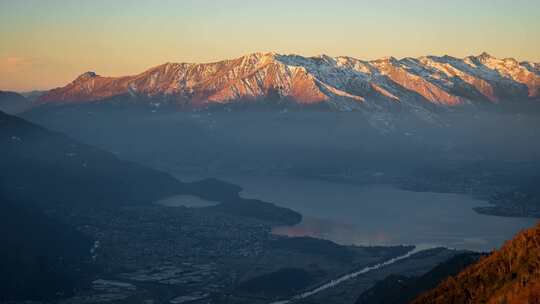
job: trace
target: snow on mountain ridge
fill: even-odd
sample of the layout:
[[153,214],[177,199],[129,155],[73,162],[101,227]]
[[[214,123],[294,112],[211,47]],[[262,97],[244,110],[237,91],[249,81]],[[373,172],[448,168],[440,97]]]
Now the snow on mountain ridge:
[[397,102],[403,106],[415,107],[428,104],[443,106],[454,106],[484,102],[498,102],[514,99],[538,99],[540,84],[538,63],[520,62],[513,59],[498,59],[486,53],[476,56],[469,56],[461,59],[449,56],[430,56],[398,59],[390,57],[369,61],[344,56],[332,57],[325,55],[306,57],[292,54],[286,55],[268,52],[248,54],[238,58],[210,63],[166,63],[136,75],[120,77],[103,77],[91,72],[84,73],[67,86],[49,91],[40,98],[40,102],[56,104],[94,102],[119,95],[128,94],[132,96],[151,98],[164,98],[172,102],[198,107],[216,103],[226,103],[264,99],[286,99],[302,104],[327,103],[339,109],[386,109]]

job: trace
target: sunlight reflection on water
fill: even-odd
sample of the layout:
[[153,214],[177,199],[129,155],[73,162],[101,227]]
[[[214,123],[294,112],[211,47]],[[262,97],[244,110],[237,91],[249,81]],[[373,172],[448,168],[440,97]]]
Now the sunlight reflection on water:
[[398,245],[403,244],[433,246],[442,246],[450,248],[489,251],[500,246],[520,230],[535,225],[536,219],[500,217],[479,214],[474,211],[473,207],[484,206],[488,203],[466,195],[439,193],[405,191],[388,185],[378,185],[364,186],[291,178],[223,178],[244,187],[242,196],[268,201],[300,212],[305,217],[301,223],[292,227],[277,227],[272,231],[276,234],[291,236],[308,236],[326,239],[342,244],[351,245]]

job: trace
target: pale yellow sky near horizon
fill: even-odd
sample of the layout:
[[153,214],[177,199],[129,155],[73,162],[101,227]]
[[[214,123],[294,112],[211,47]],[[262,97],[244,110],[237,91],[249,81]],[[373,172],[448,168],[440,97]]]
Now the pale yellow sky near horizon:
[[18,1],[0,0],[0,90],[25,91],[63,86],[85,71],[94,71],[100,75],[113,76],[135,74],[165,62],[206,62],[238,57],[253,52],[295,53],[308,56],[323,54],[334,56],[345,55],[368,60],[391,55],[397,57],[432,55],[449,55],[460,57],[479,54],[484,51],[498,57],[511,57],[540,63],[540,0],[487,0],[467,1],[419,0],[399,1],[337,0],[255,1],[239,0],[217,1],[203,0],[91,1],[75,0],[22,0]]

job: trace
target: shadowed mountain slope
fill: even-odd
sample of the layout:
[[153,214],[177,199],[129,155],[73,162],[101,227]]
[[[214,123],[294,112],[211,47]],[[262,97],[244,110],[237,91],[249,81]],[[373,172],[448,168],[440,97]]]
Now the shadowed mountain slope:
[[68,204],[105,204],[146,203],[184,191],[181,183],[169,175],[129,162],[123,162],[108,152],[79,143],[61,134],[52,132],[16,117],[0,113],[0,147],[2,147],[2,156],[0,160],[0,189],[6,194],[31,200],[45,205]]
[[0,91],[0,111],[3,111],[7,113],[14,114],[24,111],[30,108],[31,104],[30,100],[19,94],[14,92],[4,91]]

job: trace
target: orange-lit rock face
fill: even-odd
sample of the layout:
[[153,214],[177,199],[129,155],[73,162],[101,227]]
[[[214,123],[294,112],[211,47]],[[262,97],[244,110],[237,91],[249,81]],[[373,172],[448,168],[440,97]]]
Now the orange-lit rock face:
[[451,64],[451,61],[446,60],[441,60],[437,58],[424,57],[419,60],[428,67],[432,68],[435,71],[443,75],[443,77],[454,78],[460,79],[465,83],[471,86],[479,92],[483,96],[487,99],[492,102],[498,102],[499,100],[495,93],[495,91],[492,86],[489,82],[481,78],[473,76],[470,72],[465,69],[460,70]]
[[491,304],[506,303],[511,304],[534,303],[539,302],[529,302],[530,299],[540,300],[540,223],[535,227],[522,232],[504,245],[501,249],[482,259],[477,263],[470,266],[456,276],[450,278],[443,282],[436,288],[419,297],[412,303],[419,304],[427,303],[431,304],[470,303],[487,303]]
[[494,70],[503,77],[516,81],[528,87],[528,96],[532,98],[539,97],[540,80],[540,76],[538,72],[538,68],[536,66],[536,72],[527,67],[527,64],[521,64],[514,59],[510,58],[502,59],[498,59],[488,55],[483,54],[487,56],[481,56],[480,61],[482,64],[490,69]]
[[297,70],[294,74],[292,79],[290,95],[294,99],[301,103],[315,103],[324,101],[328,99],[329,97],[323,93],[321,91],[315,82],[314,78],[310,75],[304,70]]
[[305,57],[294,55],[280,55],[272,53],[254,53],[240,58],[205,64],[168,63],[150,69],[138,75],[113,78],[99,76],[90,72],[84,74],[65,87],[52,90],[40,98],[40,103],[70,103],[95,102],[114,96],[125,95],[149,98],[165,98],[170,101],[197,106],[214,103],[226,103],[264,99],[271,100],[283,98],[305,104],[319,103],[330,101],[335,105],[343,104],[360,106],[365,105],[369,106],[385,100],[405,104],[412,101],[451,106],[477,102],[481,99],[493,102],[503,102],[508,99],[539,98],[540,74],[537,63],[519,63],[512,59],[497,59],[485,54],[460,59],[448,56],[396,59],[392,58],[372,61],[364,61],[348,57],[331,57],[323,55],[315,57]]
[[440,87],[428,81],[421,77],[409,72],[405,69],[390,62],[384,62],[378,66],[382,74],[387,76],[392,80],[406,89],[417,93],[430,102],[438,104],[443,104],[453,106],[458,105],[463,103],[462,98],[452,95]]
[[73,82],[62,88],[53,89],[39,99],[43,103],[60,101],[65,102],[76,102],[95,101],[109,97],[123,94],[126,92],[129,82],[129,77],[123,78],[109,78],[98,76],[90,72],[87,72],[79,77]]

